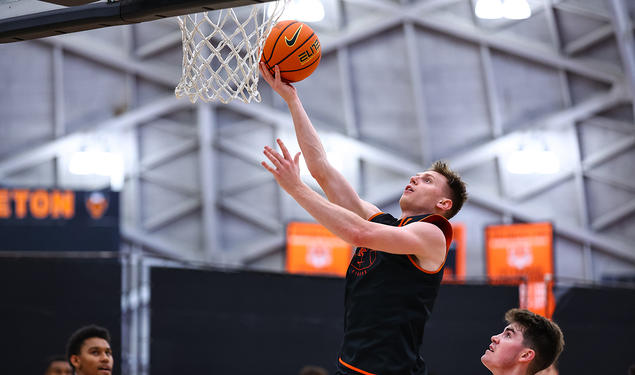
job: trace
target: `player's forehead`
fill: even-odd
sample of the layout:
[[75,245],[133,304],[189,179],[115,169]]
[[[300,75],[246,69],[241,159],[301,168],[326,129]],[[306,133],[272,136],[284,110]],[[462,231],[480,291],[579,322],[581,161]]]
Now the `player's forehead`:
[[428,171],[424,171],[417,173],[417,176],[422,177],[432,177],[434,181],[435,180],[442,181],[447,181],[446,177],[440,173],[433,170],[426,170]]
[[503,332],[508,332],[512,334],[513,335],[518,335],[521,337],[524,330],[524,327],[516,322],[512,322],[505,327]]
[[109,343],[105,339],[98,337],[90,337],[92,338],[88,338],[83,342],[82,347],[83,350],[98,349],[106,350],[106,349],[110,350],[110,346]]
[[70,365],[67,361],[60,360],[56,360],[51,362],[50,367],[52,369],[64,369],[71,366]]

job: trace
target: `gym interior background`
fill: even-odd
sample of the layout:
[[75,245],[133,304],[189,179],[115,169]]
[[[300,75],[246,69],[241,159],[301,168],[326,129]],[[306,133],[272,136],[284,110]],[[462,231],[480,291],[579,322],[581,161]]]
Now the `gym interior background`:
[[[2,346],[11,373],[39,373],[44,357],[61,352],[72,330],[91,321],[107,326],[114,335],[115,374],[212,373],[250,374],[254,372],[295,375],[303,364],[318,364],[333,371],[342,328],[343,279],[337,277],[287,274],[287,224],[312,219],[280,189],[260,164],[262,147],[279,137],[297,150],[286,105],[261,81],[262,103],[194,104],[173,95],[181,73],[181,35],[175,17],[0,45],[0,251],[0,312],[5,334]],[[409,176],[445,158],[467,180],[470,199],[452,222],[465,226],[465,268],[460,282],[444,285],[426,336],[425,351],[436,374],[487,374],[479,359],[491,336],[502,328],[504,310],[519,305],[519,287],[489,284],[485,231],[491,225],[546,222],[553,227],[554,319],[562,325],[568,343],[559,365],[561,374],[624,374],[635,359],[635,125],[633,99],[635,91],[635,2],[627,0],[527,0],[532,15],[525,19],[484,19],[475,15],[476,0],[322,0],[324,19],[307,23],[319,34],[323,58],[314,74],[296,86],[333,162],[364,197],[387,212],[399,213],[398,200]],[[0,19],[16,8],[16,0],[0,0]],[[85,172],[81,157],[106,169]],[[91,212],[104,216],[95,225]],[[201,360],[184,359],[191,352]]]

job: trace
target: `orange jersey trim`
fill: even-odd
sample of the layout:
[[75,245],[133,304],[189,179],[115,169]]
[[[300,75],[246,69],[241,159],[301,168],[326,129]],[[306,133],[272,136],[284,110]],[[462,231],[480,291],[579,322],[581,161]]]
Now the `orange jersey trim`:
[[343,365],[350,369],[365,375],[377,375],[363,370],[362,370],[344,362],[341,358],[339,358],[339,362]]
[[381,211],[373,215],[369,218],[366,220],[370,221],[374,218],[382,214],[384,214],[384,212],[381,212]]
[[407,255],[409,260],[411,261],[413,265],[421,271],[422,271],[428,274],[435,274],[441,270],[445,263],[447,256],[447,252],[446,250],[446,255],[443,262],[439,268],[437,270],[431,271],[426,270],[419,265],[413,257],[413,255]]

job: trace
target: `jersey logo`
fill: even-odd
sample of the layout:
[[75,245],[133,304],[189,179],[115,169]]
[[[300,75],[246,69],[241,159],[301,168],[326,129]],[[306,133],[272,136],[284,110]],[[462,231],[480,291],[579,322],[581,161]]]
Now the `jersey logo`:
[[370,249],[364,248],[360,248],[355,254],[350,264],[352,268],[351,270],[356,276],[360,276],[364,275],[375,262],[377,256],[375,251]]
[[302,28],[302,25],[300,25],[296,31],[291,39],[287,39],[286,35],[285,37],[285,41],[287,45],[287,46],[292,47],[296,42],[299,34]]

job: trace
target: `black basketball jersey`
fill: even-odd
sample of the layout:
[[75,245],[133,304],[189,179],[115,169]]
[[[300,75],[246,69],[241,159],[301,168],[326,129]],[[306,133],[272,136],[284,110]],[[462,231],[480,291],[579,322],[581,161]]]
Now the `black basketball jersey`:
[[[418,375],[427,373],[425,363],[419,354],[424,332],[424,326],[430,315],[443,275],[443,264],[439,269],[430,271],[422,269],[419,265],[415,256],[394,254],[363,248],[357,248],[348,268],[346,276],[344,337],[338,365],[338,371],[348,374],[385,375]],[[395,226],[401,226],[420,221],[430,222],[442,230],[446,238],[446,256],[452,239],[452,227],[446,219],[439,215],[422,215],[404,218],[400,220],[389,214],[380,213],[368,219],[374,222]]]

